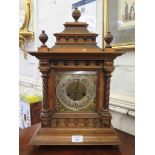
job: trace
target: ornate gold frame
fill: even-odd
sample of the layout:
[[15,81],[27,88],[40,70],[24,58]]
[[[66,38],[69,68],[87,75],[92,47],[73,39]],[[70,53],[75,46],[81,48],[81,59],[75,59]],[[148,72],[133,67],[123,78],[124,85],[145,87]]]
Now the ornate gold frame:
[[25,60],[26,59],[27,53],[26,46],[25,48],[25,43],[26,41],[31,39],[34,38],[34,32],[28,30],[29,25],[31,17],[31,0],[24,0],[24,7],[25,13],[24,22],[19,30],[19,46],[22,50],[24,55]]
[[[103,39],[104,37],[109,30],[109,0],[103,0],[103,32],[102,30],[103,34],[102,37],[103,35]],[[128,43],[113,44],[112,43],[112,47],[117,50],[130,50],[135,49],[135,42],[130,42]],[[103,46],[105,49],[105,44],[106,46],[104,39],[103,40]]]

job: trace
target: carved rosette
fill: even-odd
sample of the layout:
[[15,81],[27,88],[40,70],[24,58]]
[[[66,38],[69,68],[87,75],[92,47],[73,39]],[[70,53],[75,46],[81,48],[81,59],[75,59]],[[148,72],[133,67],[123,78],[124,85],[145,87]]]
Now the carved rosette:
[[42,74],[43,91],[43,97],[42,106],[41,121],[41,127],[50,127],[51,117],[51,110],[49,109],[48,96],[48,79],[50,71],[50,69],[49,65],[48,60],[40,60],[40,66],[39,68]]
[[105,112],[109,110],[109,101],[110,93],[110,89],[111,75],[112,77],[111,73],[113,72],[114,68],[113,64],[113,60],[107,60],[109,61],[105,61],[104,64],[104,71],[103,69],[104,73],[104,98],[103,111],[105,111]]

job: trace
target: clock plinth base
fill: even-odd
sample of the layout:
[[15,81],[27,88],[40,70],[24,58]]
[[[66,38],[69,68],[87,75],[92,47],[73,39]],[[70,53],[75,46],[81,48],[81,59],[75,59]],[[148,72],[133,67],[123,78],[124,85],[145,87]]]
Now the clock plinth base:
[[[40,128],[40,130],[35,134],[30,143],[30,145],[117,145],[121,144],[121,142],[115,130],[114,130],[112,126],[111,128]],[[72,136],[83,136],[83,142],[72,142]]]

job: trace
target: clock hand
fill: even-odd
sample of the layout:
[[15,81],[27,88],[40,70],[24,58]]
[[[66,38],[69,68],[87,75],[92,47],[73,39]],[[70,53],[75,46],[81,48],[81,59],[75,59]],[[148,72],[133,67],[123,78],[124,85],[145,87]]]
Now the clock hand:
[[74,102],[75,102],[78,91],[79,82],[79,78],[76,86],[76,87],[74,91]]
[[78,90],[79,80],[79,78],[75,89]]

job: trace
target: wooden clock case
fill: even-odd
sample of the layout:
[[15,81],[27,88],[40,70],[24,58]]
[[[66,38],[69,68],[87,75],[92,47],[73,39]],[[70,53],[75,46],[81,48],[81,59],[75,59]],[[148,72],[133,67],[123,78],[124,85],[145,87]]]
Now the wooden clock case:
[[[116,145],[120,144],[120,140],[116,133],[111,124],[111,115],[109,111],[110,80],[112,71],[114,70],[114,64],[113,62],[116,57],[122,55],[124,52],[119,52],[110,47],[110,43],[112,39],[112,35],[107,35],[105,39],[107,43],[107,48],[101,50],[96,44],[96,40],[97,34],[89,32],[87,29],[88,24],[83,22],[78,22],[78,18],[80,17],[80,13],[76,8],[71,15],[75,18],[75,22],[68,22],[64,24],[65,28],[63,32],[54,34],[56,38],[56,43],[52,48],[48,48],[45,44],[48,38],[44,30],[39,38],[42,43],[42,46],[38,48],[38,52],[28,52],[33,56],[39,59],[39,69],[42,74],[43,93],[43,97],[41,117],[41,127],[32,138],[31,143],[33,145]],[[58,112],[56,108],[56,71],[97,71],[97,93],[96,108],[96,112],[85,112],[84,110],[81,112]],[[77,142],[72,142],[72,136],[82,136],[84,140]]]

